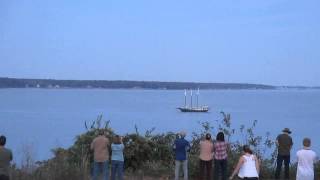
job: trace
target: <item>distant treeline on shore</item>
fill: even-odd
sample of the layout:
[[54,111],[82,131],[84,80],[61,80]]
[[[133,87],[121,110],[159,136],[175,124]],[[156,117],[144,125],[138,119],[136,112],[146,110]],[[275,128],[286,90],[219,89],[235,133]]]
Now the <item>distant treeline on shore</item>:
[[9,78],[0,78],[0,88],[93,88],[116,89],[166,89],[170,90],[191,89],[246,89],[268,89],[291,88],[308,88],[306,87],[279,87],[275,86],[258,84],[236,83],[209,83],[187,82],[170,82],[148,81],[137,81],[115,80],[66,80],[44,79],[31,79]]

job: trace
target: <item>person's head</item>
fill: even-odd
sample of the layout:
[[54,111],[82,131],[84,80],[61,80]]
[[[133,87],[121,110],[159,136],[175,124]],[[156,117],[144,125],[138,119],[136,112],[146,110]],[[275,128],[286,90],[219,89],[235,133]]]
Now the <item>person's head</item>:
[[211,134],[209,133],[208,132],[205,136],[206,141],[207,140],[211,140]]
[[206,140],[210,141],[211,139],[211,134],[209,133],[207,133],[205,137]]
[[119,135],[115,135],[113,138],[113,143],[116,144],[121,144],[121,137]]
[[1,137],[0,135],[0,146],[5,146],[6,142],[6,137],[2,135]]
[[219,132],[216,137],[216,140],[219,141],[225,141],[224,137],[224,133],[223,132]]
[[249,145],[245,145],[243,146],[243,150],[245,153],[252,154],[253,154],[252,150],[251,150]]
[[181,131],[180,133],[180,137],[183,138],[185,138],[186,134],[186,132],[185,131]]
[[98,135],[102,136],[105,135],[105,131],[102,129],[101,128],[98,132]]
[[292,133],[289,128],[285,128],[281,131],[286,134],[291,134]]
[[303,141],[303,146],[309,148],[311,146],[311,142],[310,138],[304,138]]

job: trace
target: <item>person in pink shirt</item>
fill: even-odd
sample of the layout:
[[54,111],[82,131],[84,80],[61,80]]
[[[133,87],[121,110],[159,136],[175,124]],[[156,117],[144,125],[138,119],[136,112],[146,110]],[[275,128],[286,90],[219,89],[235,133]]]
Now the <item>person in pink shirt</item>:
[[214,152],[214,179],[217,180],[219,179],[219,175],[221,171],[221,178],[222,180],[226,180],[227,178],[226,174],[227,168],[227,151],[229,146],[227,142],[225,142],[224,134],[223,132],[219,132],[216,137],[216,141],[215,141],[213,146]]
[[99,130],[99,136],[95,137],[91,144],[91,148],[94,152],[94,163],[93,176],[93,180],[97,180],[101,170],[102,169],[104,180],[108,180],[109,178],[109,147],[110,143],[108,138],[106,138],[104,130]]
[[211,180],[212,163],[213,155],[213,144],[211,139],[211,135],[208,133],[207,133],[204,140],[200,141],[200,157],[199,155],[200,161],[200,180],[205,180],[203,179]]

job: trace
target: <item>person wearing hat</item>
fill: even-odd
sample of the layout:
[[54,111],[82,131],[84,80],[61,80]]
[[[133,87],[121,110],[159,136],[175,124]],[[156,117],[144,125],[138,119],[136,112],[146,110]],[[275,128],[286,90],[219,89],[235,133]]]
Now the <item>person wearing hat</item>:
[[180,132],[178,137],[175,141],[173,147],[173,149],[175,153],[175,180],[179,180],[180,170],[181,164],[183,167],[184,180],[188,180],[188,168],[187,153],[190,149],[190,145],[188,141],[184,139],[186,135],[186,132],[182,131],[183,132]]
[[277,136],[276,143],[278,149],[277,164],[275,175],[275,179],[279,179],[280,178],[280,174],[282,167],[283,162],[285,167],[284,173],[285,171],[285,179],[289,179],[289,172],[290,156],[290,152],[293,145],[293,142],[291,137],[290,136],[291,132],[289,128],[284,128],[282,131],[283,133]]

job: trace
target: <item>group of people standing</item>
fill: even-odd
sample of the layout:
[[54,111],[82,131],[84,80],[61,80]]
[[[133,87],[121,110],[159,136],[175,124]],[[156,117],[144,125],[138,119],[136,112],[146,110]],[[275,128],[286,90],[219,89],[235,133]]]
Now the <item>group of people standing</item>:
[[[303,148],[296,153],[296,155],[298,163],[297,169],[296,180],[314,180],[314,164],[317,160],[317,156],[315,152],[311,149],[311,140],[308,138],[304,138],[302,143],[303,147]],[[291,150],[293,145],[293,141],[290,135],[291,133],[290,129],[286,128],[282,131],[283,133],[279,135],[278,136],[276,140],[276,144],[278,148],[277,165],[276,169],[275,178],[278,179],[280,178],[280,173],[282,168],[282,164],[284,164],[284,175],[285,179],[289,179],[290,175],[290,158]]]
[[[214,179],[216,180],[220,179],[225,180],[227,179],[227,164],[229,145],[225,140],[223,132],[219,132],[213,142],[211,134],[207,133],[204,138],[200,141],[199,170],[199,180],[212,180],[212,166],[214,163]],[[260,165],[260,161],[247,144],[242,147],[243,154],[240,157],[238,162],[229,179],[233,179],[237,175],[239,179],[250,180],[259,180]],[[284,163],[284,179],[289,179],[290,175],[289,171],[290,159],[290,154],[293,144],[291,136],[290,137],[291,132],[289,128],[285,128],[280,135],[277,135],[276,142],[278,153],[277,158],[275,176],[274,174],[275,179],[280,179],[280,173]],[[311,140],[308,138],[303,138],[303,148],[296,153],[298,163],[297,168],[296,180],[314,180],[314,164],[317,159],[316,153],[310,149],[311,145]],[[180,168],[183,164],[183,170],[184,180],[188,180],[188,163],[187,154],[190,149],[190,144],[185,138],[186,134],[185,132],[181,132],[176,140],[175,140],[173,148],[175,152],[175,180],[178,180],[180,176]]]
[[[93,180],[97,180],[99,175],[103,175],[104,180],[109,180],[109,175],[110,153],[111,155],[111,180],[120,179],[118,180],[123,180],[124,164],[124,145],[122,139],[119,135],[115,135],[111,144],[104,131],[99,129],[97,137],[92,140],[91,147],[94,157]],[[212,141],[211,134],[207,133],[204,138],[200,141],[199,146],[200,153],[199,158],[199,166],[200,170],[199,175],[200,180],[212,180],[212,172],[214,172],[214,179],[216,180],[220,179],[225,180],[227,179],[227,167],[228,151],[230,148],[229,143],[225,141],[224,132],[219,132],[216,136],[215,140]],[[243,152],[236,166],[229,179],[233,179],[237,175],[240,179],[249,180],[259,180],[260,162],[248,145],[244,145],[242,149]],[[303,138],[303,148],[296,153],[298,164],[296,178],[298,180],[314,180],[314,164],[317,159],[316,153],[311,150],[311,140],[308,138]],[[278,151],[277,161],[277,165],[275,173],[275,179],[279,179],[283,163],[284,165],[284,178],[289,179],[290,152],[292,148],[293,144],[292,138],[290,137],[291,131],[286,127],[277,138],[276,143]],[[188,153],[191,149],[190,144],[185,138],[187,133],[181,131],[178,136],[173,145],[173,149],[175,154],[175,180],[179,180],[181,165],[183,169],[184,180],[188,180]],[[9,180],[9,173],[10,161],[12,161],[13,157],[11,150],[5,148],[6,140],[6,136],[0,136],[0,180]],[[212,171],[212,166],[214,163],[214,171]]]
[[124,158],[123,153],[124,147],[122,139],[119,135],[115,135],[113,139],[113,141],[110,147],[110,142],[108,138],[105,136],[105,131],[100,129],[99,134],[96,138],[94,138],[91,144],[91,149],[93,150],[94,156],[93,178],[93,180],[98,180],[99,173],[103,175],[104,180],[108,180],[109,178],[109,153],[110,155],[109,149],[111,149],[111,180],[120,179],[118,180],[123,180],[124,162]]

